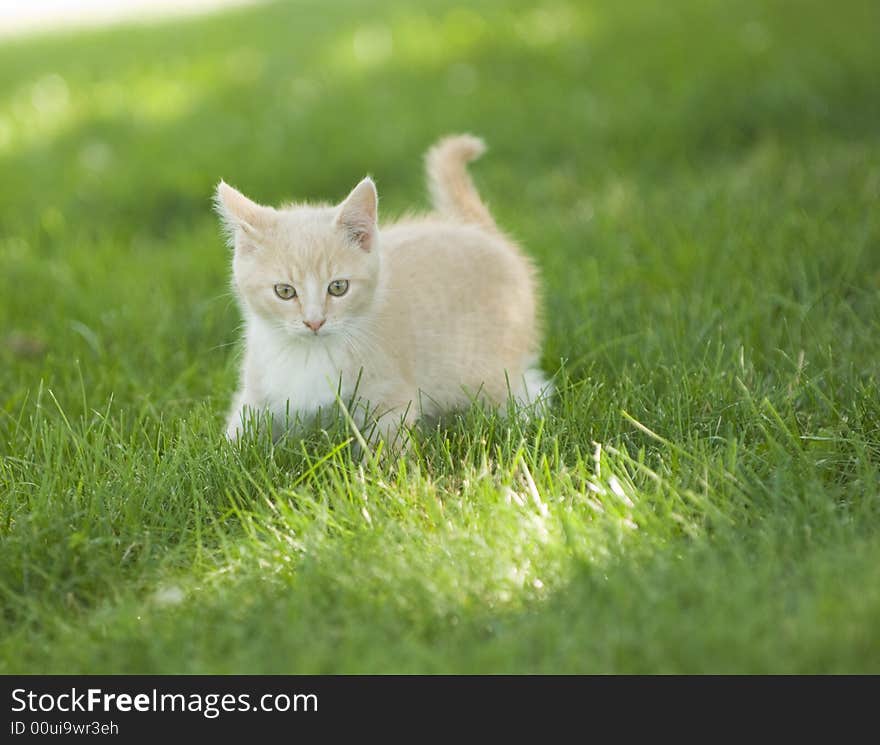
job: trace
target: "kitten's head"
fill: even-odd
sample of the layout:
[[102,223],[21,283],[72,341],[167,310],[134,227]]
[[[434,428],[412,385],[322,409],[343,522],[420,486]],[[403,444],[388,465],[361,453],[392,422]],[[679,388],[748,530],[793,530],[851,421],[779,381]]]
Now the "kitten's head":
[[380,267],[377,222],[377,194],[373,180],[365,177],[339,206],[292,206],[279,209],[258,205],[224,182],[217,185],[216,206],[234,250],[233,271],[235,287],[246,311],[295,338],[308,339],[341,336],[348,326],[368,312],[377,291]]

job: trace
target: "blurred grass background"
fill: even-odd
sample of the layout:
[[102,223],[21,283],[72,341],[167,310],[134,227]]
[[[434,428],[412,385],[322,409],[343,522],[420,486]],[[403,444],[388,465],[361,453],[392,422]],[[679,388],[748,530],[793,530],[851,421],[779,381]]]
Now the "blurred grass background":
[[[278,2],[194,19],[0,40],[0,672],[877,672],[880,667],[880,407],[877,379],[880,283],[880,7],[874,2],[555,2],[339,2]],[[258,442],[238,453],[221,442],[222,418],[235,381],[239,319],[228,289],[228,260],[209,201],[221,176],[261,202],[340,198],[367,172],[377,178],[385,217],[426,205],[420,155],[439,136],[457,130],[481,134],[491,147],[473,173],[500,223],[525,243],[544,276],[547,331],[544,366],[559,377],[560,398],[548,421],[520,430],[471,411],[443,431],[424,432],[415,457],[404,463],[363,469],[347,453],[343,428],[274,447]]]

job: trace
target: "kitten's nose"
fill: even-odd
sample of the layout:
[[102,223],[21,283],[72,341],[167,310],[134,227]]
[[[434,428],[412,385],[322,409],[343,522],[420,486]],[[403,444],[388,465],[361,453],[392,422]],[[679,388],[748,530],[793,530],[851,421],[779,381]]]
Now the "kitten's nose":
[[316,334],[317,334],[319,330],[324,324],[326,319],[322,319],[318,321],[311,321],[305,320],[303,321],[304,325],[310,329]]

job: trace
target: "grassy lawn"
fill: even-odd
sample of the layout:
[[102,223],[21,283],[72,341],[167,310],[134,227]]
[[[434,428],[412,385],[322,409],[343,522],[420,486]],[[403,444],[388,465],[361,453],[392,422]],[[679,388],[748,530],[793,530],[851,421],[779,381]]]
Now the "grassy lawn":
[[[2,41],[0,56],[0,673],[709,672],[880,672],[880,44],[880,5],[874,0],[611,2],[313,1],[264,6],[153,26]],[[222,423],[237,374],[240,320],[228,287],[229,260],[209,200],[221,176],[262,202],[341,198],[367,172],[376,177],[385,216],[426,205],[420,154],[440,135],[458,130],[481,134],[491,150],[472,170],[497,219],[534,255],[544,277],[547,338],[543,363],[561,391],[546,421],[513,426],[475,409],[418,436],[413,454],[395,464],[358,464],[343,423],[298,441],[228,446]]]

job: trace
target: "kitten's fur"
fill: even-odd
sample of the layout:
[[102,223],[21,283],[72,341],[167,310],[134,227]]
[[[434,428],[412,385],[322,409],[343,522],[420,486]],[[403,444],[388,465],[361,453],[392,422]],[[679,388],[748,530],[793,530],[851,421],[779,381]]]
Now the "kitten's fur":
[[[540,342],[535,269],[515,244],[499,230],[468,175],[465,165],[485,151],[481,139],[455,135],[436,144],[426,156],[428,182],[435,210],[432,214],[377,227],[377,192],[371,178],[362,179],[340,206],[291,205],[278,209],[258,205],[222,181],[218,186],[216,204],[234,247],[234,285],[246,323],[246,348],[240,386],[228,418],[227,437],[237,439],[248,411],[270,411],[278,435],[287,416],[307,416],[355,393],[372,405],[372,421],[389,445],[396,439],[401,424],[411,426],[421,414],[434,415],[468,405],[475,397],[502,406],[510,395],[520,404],[540,403],[550,395],[550,386],[536,365]],[[328,294],[328,286],[336,279],[349,280],[349,291],[339,298]],[[294,286],[297,297],[282,301],[273,290],[278,282]],[[316,333],[305,322],[315,325],[325,322]]]

